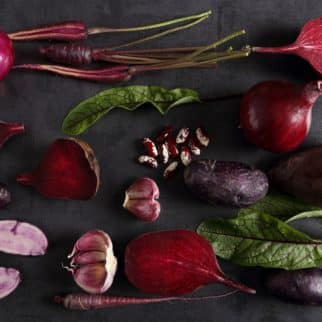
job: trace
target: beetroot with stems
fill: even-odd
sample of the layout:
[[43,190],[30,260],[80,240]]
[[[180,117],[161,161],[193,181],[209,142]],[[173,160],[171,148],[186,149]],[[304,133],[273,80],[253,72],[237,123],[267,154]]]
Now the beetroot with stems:
[[248,90],[242,98],[240,110],[240,125],[246,136],[251,142],[264,149],[273,152],[287,152],[296,148],[303,142],[310,130],[312,108],[315,102],[322,93],[322,81],[312,81],[304,85],[299,85],[284,81],[273,80],[259,83]]
[[315,70],[322,74],[322,18],[317,18],[309,21],[304,25],[297,39],[292,44],[280,47],[253,47],[251,51],[261,53],[282,54],[293,54],[299,56],[308,61]]
[[95,196],[99,186],[99,166],[93,151],[89,145],[83,141],[78,139],[66,138],[68,139],[57,139],[48,149],[42,161],[37,169],[17,176],[17,182],[26,185],[32,186],[40,193],[49,198],[82,200],[86,200]]
[[12,42],[8,36],[4,32],[0,31],[0,81],[5,78],[5,77],[9,72],[12,67],[14,61],[15,55],[13,46]]
[[206,240],[193,231],[187,230],[173,230],[148,233],[144,234],[133,240],[127,245],[125,253],[125,272],[129,280],[135,287],[144,292],[165,296],[173,296],[182,295],[191,292],[204,285],[217,283],[221,283],[239,290],[249,293],[254,294],[255,290],[231,280],[226,277],[220,268],[211,246]]

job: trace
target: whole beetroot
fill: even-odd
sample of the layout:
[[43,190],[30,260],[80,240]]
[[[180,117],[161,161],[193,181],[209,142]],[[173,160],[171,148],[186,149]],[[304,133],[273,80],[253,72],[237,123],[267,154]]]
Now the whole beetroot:
[[237,207],[246,207],[251,205],[264,197],[268,190],[268,181],[266,176],[262,171],[254,169],[246,164],[232,161],[201,160],[192,162],[185,170],[184,175],[184,179],[187,186],[192,192],[202,199],[211,203],[220,204]]
[[292,154],[289,158],[280,162],[269,171],[268,175],[271,181],[277,188],[302,200],[321,206],[322,202],[322,146],[315,146],[304,151]]

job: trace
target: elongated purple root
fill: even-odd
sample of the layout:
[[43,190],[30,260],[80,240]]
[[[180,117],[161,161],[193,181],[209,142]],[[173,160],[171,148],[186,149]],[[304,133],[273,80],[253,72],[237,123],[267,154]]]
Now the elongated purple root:
[[38,28],[25,30],[23,31],[12,33],[8,35],[11,40],[46,40],[50,39],[55,40],[61,40],[68,41],[83,40],[87,38],[87,29],[84,23],[80,21],[69,21],[67,22],[59,23]]
[[86,65],[91,63],[93,58],[92,55],[92,49],[88,45],[82,44],[75,44],[72,43],[68,44],[53,44],[47,47],[43,47],[39,48],[39,53],[47,58],[52,61],[57,63],[61,63],[73,66],[77,66]]
[[97,69],[83,69],[73,68],[56,65],[49,65],[31,64],[15,65],[14,68],[17,69],[25,69],[51,72],[55,74],[76,78],[81,79],[100,82],[113,83],[130,80],[131,75],[129,72],[129,67],[126,65],[120,65],[112,67],[103,68]]
[[44,255],[46,251],[48,246],[48,242],[46,237],[42,231],[38,228],[30,224],[13,220],[0,220],[0,251],[11,254],[15,254],[29,256],[35,256]]
[[20,273],[18,270],[11,268],[0,267],[0,299],[1,299],[7,296],[15,290],[18,286],[19,285],[21,280]]
[[183,302],[198,301],[216,299],[223,298],[236,293],[239,290],[234,290],[221,295],[197,297],[172,297],[150,298],[123,297],[115,296],[110,296],[87,294],[71,294],[64,296],[56,296],[54,300],[56,303],[60,304],[65,308],[71,310],[86,310],[107,308],[121,306],[132,305],[147,304],[164,302],[175,301],[181,301]]

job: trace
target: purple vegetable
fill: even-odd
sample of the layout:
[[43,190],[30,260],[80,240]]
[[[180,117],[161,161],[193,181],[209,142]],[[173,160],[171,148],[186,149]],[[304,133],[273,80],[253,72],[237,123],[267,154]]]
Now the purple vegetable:
[[266,175],[259,170],[253,169],[249,166],[240,162],[228,161],[205,160],[201,161],[194,161],[185,169],[184,176],[185,183],[189,189],[199,197],[211,203],[221,204],[229,206],[240,207],[246,207],[256,202],[264,197],[268,190],[268,181]]
[[38,228],[30,224],[13,220],[0,220],[0,251],[11,254],[16,254],[20,255],[33,256],[44,255],[47,249],[48,243],[47,239],[43,232]]
[[11,268],[0,267],[0,299],[1,299],[7,296],[11,293],[17,288],[20,283],[21,280],[19,271],[15,269]]
[[304,269],[292,271],[285,271],[283,270],[274,272],[268,275],[266,281],[266,288],[273,294],[284,299],[304,304],[317,305],[322,305],[322,270],[318,268],[310,268],[308,269]]
[[280,162],[269,171],[268,175],[273,184],[279,189],[296,197],[307,202],[317,205],[322,205],[322,187],[321,183],[322,177],[322,145],[310,148],[303,151],[292,154],[289,158]]

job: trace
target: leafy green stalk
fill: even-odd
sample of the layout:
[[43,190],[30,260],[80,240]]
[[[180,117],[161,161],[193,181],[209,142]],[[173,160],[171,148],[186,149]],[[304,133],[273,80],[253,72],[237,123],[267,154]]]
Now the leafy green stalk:
[[62,129],[68,135],[79,135],[113,109],[118,107],[132,112],[142,105],[148,103],[152,104],[163,116],[171,109],[180,105],[195,102],[201,102],[197,92],[193,90],[185,88],[179,88],[170,90],[157,86],[144,86],[136,85],[138,86],[117,87],[103,91],[83,101],[69,112],[63,122]]
[[198,233],[207,239],[212,245],[216,255],[225,259],[230,260],[237,264],[247,266],[259,266],[271,268],[280,268],[290,270],[300,269],[318,266],[322,264],[322,241],[314,240],[307,235],[293,228],[279,219],[264,213],[253,212],[239,216],[234,219],[226,220],[213,217],[202,222],[197,229]]

